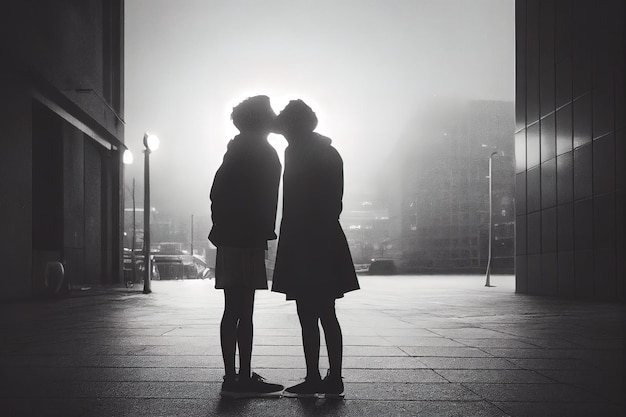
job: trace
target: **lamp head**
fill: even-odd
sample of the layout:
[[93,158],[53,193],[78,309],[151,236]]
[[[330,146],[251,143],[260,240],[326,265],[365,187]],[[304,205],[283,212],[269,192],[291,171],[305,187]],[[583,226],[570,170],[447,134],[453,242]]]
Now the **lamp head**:
[[144,134],[143,142],[146,149],[150,151],[155,151],[159,146],[159,138],[155,135],[147,133]]
[[122,159],[124,164],[132,164],[134,159],[132,153],[129,149],[125,149],[123,154],[123,158]]

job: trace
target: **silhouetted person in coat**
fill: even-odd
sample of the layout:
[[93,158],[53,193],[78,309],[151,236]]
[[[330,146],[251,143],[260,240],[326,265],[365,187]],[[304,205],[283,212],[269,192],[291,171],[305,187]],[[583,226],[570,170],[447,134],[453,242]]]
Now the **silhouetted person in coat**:
[[[253,331],[253,310],[255,289],[268,289],[265,265],[265,252],[268,240],[276,239],[275,226],[281,167],[276,151],[268,142],[267,138],[276,116],[267,96],[255,96],[245,100],[234,108],[230,118],[241,133],[229,142],[222,163],[215,176],[210,195],[213,226],[209,235],[210,241],[217,247],[215,276],[216,280],[215,287],[224,290],[225,303],[220,329],[220,336],[225,373],[221,396],[236,398],[267,396],[280,396],[284,386],[266,383],[257,373],[251,373],[251,362]],[[237,344],[239,348],[239,375],[235,369],[235,352]]]
[[[357,279],[347,241],[339,222],[339,217],[342,210],[343,182],[343,162],[337,150],[331,146],[331,139],[314,132],[317,125],[317,117],[310,107],[300,100],[292,100],[277,117],[275,131],[283,135],[289,143],[285,151],[285,169],[283,179],[283,212],[272,290],[286,294],[286,298],[296,300],[298,315],[301,327],[307,374],[304,382],[286,389],[285,396],[304,397],[322,395],[326,397],[344,397],[344,388],[342,378],[342,334],[335,310],[335,299],[343,297],[344,293],[359,288]],[[319,368],[320,336],[319,325],[320,321],[325,334],[330,368],[325,378],[321,379]]]

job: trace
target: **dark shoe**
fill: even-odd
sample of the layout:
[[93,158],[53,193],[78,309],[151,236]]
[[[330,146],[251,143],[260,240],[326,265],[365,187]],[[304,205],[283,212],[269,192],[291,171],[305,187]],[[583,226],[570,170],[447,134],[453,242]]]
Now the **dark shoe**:
[[319,392],[324,398],[329,399],[340,399],[345,397],[344,386],[342,379],[342,377],[338,377],[331,375],[329,371],[325,378],[321,382],[321,388]]
[[261,397],[266,398],[281,398],[284,388],[282,385],[265,382],[265,379],[259,375],[253,372],[251,378],[247,379],[240,379],[239,384],[239,392],[235,398],[257,398]]
[[284,392],[284,397],[301,398],[316,398],[318,393],[320,392],[320,388],[321,380],[318,378],[306,378],[304,382],[287,388]]
[[222,385],[220,393],[221,397],[234,398],[239,398],[237,397],[239,390],[239,386],[238,381],[236,377],[232,378],[227,378],[225,375]]

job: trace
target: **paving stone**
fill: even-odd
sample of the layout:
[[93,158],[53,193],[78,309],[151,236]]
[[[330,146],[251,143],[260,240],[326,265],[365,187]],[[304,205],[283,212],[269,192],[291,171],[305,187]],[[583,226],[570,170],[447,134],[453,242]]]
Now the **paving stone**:
[[434,369],[519,369],[520,367],[508,360],[500,358],[454,358],[432,357],[419,357],[418,359],[428,367]]
[[540,370],[557,369],[588,369],[592,368],[592,364],[580,359],[561,358],[535,359],[523,359],[511,358],[509,360],[524,369]]
[[346,397],[350,399],[369,400],[401,400],[412,399],[418,401],[474,401],[481,400],[482,398],[460,384],[448,383],[345,383]]
[[[394,347],[378,346],[356,346],[344,345],[344,357],[356,357],[379,356],[389,357],[404,356],[409,356],[405,350],[399,347],[393,346]],[[349,342],[349,339],[343,341],[345,342]]]
[[407,355],[418,357],[455,357],[459,358],[468,357],[488,357],[492,356],[483,349],[480,349],[468,347],[426,346],[404,346],[401,348]]
[[482,339],[501,338],[509,336],[505,333],[492,330],[481,328],[463,327],[461,328],[452,328],[442,329],[430,328],[429,330],[439,335],[452,339],[460,338],[467,339]]
[[561,383],[577,385],[596,383],[603,383],[607,382],[613,384],[617,383],[619,381],[626,383],[623,379],[624,374],[621,368],[616,368],[609,372],[598,369],[584,369],[540,369],[536,371],[539,374],[543,375]]
[[472,346],[480,348],[490,347],[497,348],[513,348],[517,349],[522,348],[536,348],[536,346],[520,340],[513,338],[500,338],[478,339],[455,338],[454,340],[466,346]]
[[385,336],[385,339],[388,343],[388,345],[403,346],[431,346],[440,347],[459,346],[463,346],[462,344],[451,339],[446,338],[442,337],[421,337],[399,336]]
[[590,403],[555,402],[495,402],[494,404],[511,416],[554,417],[588,417],[592,416],[613,417],[623,417],[626,413],[626,408],[620,405],[594,402]]
[[438,337],[438,335],[429,330],[425,328],[420,328],[413,325],[411,328],[383,328],[369,329],[372,330],[379,336],[387,337],[388,336],[398,336],[411,338],[430,337]]
[[436,372],[450,382],[457,382],[464,383],[468,382],[508,384],[513,383],[554,383],[555,381],[548,377],[532,371],[523,370],[507,369],[484,370],[480,369],[468,370],[460,370],[438,369]]
[[495,357],[517,359],[554,359],[567,358],[584,359],[586,355],[584,349],[557,349],[535,348],[524,348],[520,349],[508,348],[492,348],[486,347],[482,350]]
[[368,382],[376,384],[392,382],[401,383],[434,382],[444,383],[449,381],[433,370],[427,369],[423,369],[401,370],[397,369],[391,370],[367,369],[347,369],[343,372],[344,382]]
[[289,346],[302,347],[302,341],[301,336],[258,336],[254,338],[254,344],[258,346],[277,346],[275,345],[284,346]]
[[[263,327],[259,328],[258,325],[254,330],[255,336],[280,336],[297,337],[301,337],[301,332],[299,328],[271,328]],[[212,331],[217,329],[214,328]]]
[[344,360],[344,368],[357,368],[364,369],[362,368],[377,369],[421,369],[427,367],[422,361],[412,357],[346,357]]
[[501,401],[505,402],[518,401],[557,402],[567,402],[571,403],[580,402],[602,402],[602,398],[594,394],[575,386],[556,383],[552,384],[527,384],[469,383],[465,383],[462,385],[481,397],[489,401]]
[[558,382],[577,386],[596,394],[612,402],[620,404],[626,405],[626,397],[624,394],[626,391],[626,380],[624,379],[623,368],[616,368],[611,371],[607,371],[596,369],[552,370],[539,370],[536,372]]

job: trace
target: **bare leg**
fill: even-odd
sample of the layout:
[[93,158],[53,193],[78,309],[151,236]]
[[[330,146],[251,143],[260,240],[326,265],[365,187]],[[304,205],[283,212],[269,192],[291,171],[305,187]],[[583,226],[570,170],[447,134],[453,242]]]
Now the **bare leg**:
[[324,331],[326,342],[331,376],[341,378],[342,370],[342,350],[343,346],[342,339],[342,333],[340,325],[337,318],[333,299],[326,305],[324,305],[321,314],[321,323]]
[[239,308],[238,304],[239,298],[238,294],[234,291],[230,289],[224,289],[224,298],[225,296],[224,311],[220,326],[220,339],[226,379],[233,379],[236,377],[235,362],[235,355],[237,334],[238,312]]
[[297,310],[302,331],[302,336],[305,360],[307,371],[307,379],[320,379],[319,364],[320,342],[320,337],[318,319],[315,309],[311,303],[297,300]]
[[239,322],[237,328],[237,341],[239,349],[239,373],[240,377],[250,378],[251,374],[251,359],[253,343],[253,314],[255,290],[253,289],[246,289],[240,294],[241,298],[241,301],[239,313]]

